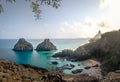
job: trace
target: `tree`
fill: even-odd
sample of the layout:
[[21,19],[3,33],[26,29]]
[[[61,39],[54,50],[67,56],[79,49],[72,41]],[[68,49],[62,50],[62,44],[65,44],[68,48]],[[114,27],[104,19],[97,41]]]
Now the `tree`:
[[[61,0],[25,0],[26,2],[30,2],[31,3],[32,13],[33,11],[35,15],[34,15],[36,19],[39,19],[40,17],[41,9],[40,11],[40,6],[44,4],[47,5],[48,5],[54,8],[58,8],[60,5]],[[7,3],[11,3],[12,4],[16,2],[18,0],[0,0],[0,13],[4,12],[4,10],[3,6],[2,1],[6,1]]]

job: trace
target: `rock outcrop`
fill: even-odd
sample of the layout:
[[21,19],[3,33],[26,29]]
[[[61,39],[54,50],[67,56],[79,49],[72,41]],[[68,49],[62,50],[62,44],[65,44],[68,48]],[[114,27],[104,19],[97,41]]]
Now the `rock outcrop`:
[[44,41],[37,46],[36,50],[39,51],[46,51],[57,50],[56,46],[52,43],[51,43],[49,39],[45,39]]
[[72,73],[75,74],[81,73],[83,70],[84,69],[75,69],[77,70],[73,70]]
[[66,50],[61,50],[63,51],[59,52],[52,56],[53,57],[60,57],[67,58],[73,56],[73,51],[69,49],[64,49]]
[[101,30],[100,32],[99,30],[98,34],[96,34],[93,38],[88,41],[93,42],[94,42],[102,38]]
[[7,61],[0,59],[0,81],[3,82],[119,82],[120,80],[120,70],[116,70],[118,71],[108,73],[103,79],[98,79],[92,76],[86,75],[87,74],[75,75],[71,75],[60,73],[52,73],[48,71],[45,69],[32,66],[28,65],[18,65],[12,62]]
[[58,57],[67,59],[69,61],[74,61],[72,62],[76,61],[80,61],[85,60],[90,58],[90,55],[86,52],[84,48],[80,48],[80,50],[78,49],[74,51],[69,49],[62,50],[61,52],[56,53],[51,57]]
[[31,43],[27,42],[24,38],[20,38],[16,44],[15,45],[13,49],[13,50],[18,51],[32,51],[33,49],[33,47]]
[[105,70],[103,71],[109,72],[111,71],[120,70],[120,57],[119,59],[120,55],[120,30],[118,31],[113,31],[105,33],[101,35],[101,38],[96,41],[91,42],[79,47],[74,51],[70,52],[72,51],[69,51],[69,54],[65,54],[62,52],[57,53],[54,55],[52,56],[55,57],[64,57],[69,60],[72,61],[79,61],[88,59],[93,58],[99,60],[101,63],[101,68]]
[[[104,78],[101,82],[120,82],[120,70],[118,70],[114,72],[109,72]],[[118,71],[119,71],[119,72],[118,73]]]
[[12,62],[7,61],[3,60],[0,59],[0,81],[3,82],[98,82],[98,79],[94,77],[86,75],[68,75],[60,73],[53,73],[52,71],[52,73],[44,69],[28,65],[18,65]]

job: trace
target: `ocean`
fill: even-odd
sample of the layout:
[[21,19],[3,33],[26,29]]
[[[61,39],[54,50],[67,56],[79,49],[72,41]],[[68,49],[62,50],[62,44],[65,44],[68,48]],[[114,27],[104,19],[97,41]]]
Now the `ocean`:
[[[71,70],[64,70],[64,73],[69,74],[71,74],[71,71],[76,69],[81,68],[81,69],[84,68],[84,64],[81,63],[84,63],[82,62],[72,62],[65,60],[63,60],[57,59],[50,57],[54,54],[62,50],[67,49],[73,49],[73,50],[82,45],[88,42],[89,39],[87,38],[85,39],[51,39],[50,41],[56,46],[58,50],[56,51],[39,51],[39,52],[35,50],[34,50],[30,52],[17,52],[12,50],[14,46],[18,40],[16,39],[0,39],[0,58],[3,59],[14,62],[18,64],[28,64],[39,67],[47,69],[51,71],[56,67],[58,67],[68,64],[74,64],[75,66],[76,67]],[[27,41],[31,42],[34,48],[35,49],[37,45],[43,41],[43,39],[28,39]],[[56,65],[56,66],[51,64],[52,61],[56,61],[60,64]],[[82,64],[80,66],[78,66],[78,64]]]

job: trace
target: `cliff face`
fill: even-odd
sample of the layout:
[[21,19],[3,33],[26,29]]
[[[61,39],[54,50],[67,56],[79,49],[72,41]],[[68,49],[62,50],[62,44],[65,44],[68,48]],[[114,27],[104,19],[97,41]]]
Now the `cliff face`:
[[[100,60],[102,64],[101,66],[105,69],[105,71],[109,72],[111,71],[120,70],[120,57],[119,59],[120,55],[120,31],[111,31],[113,32],[108,32],[102,35],[102,38],[96,41],[97,42],[93,42],[83,45],[85,46],[82,46],[86,52],[90,55],[91,58],[96,58]],[[79,51],[80,53],[81,46],[74,51],[78,51],[77,52]],[[80,55],[82,54],[77,54]]]
[[45,51],[56,50],[56,46],[52,43],[51,43],[49,39],[45,39],[44,41],[37,46],[36,50],[39,51]]
[[15,45],[13,49],[13,50],[18,51],[32,51],[33,49],[33,47],[31,43],[27,42],[24,38],[20,38],[16,44]]
[[84,45],[79,47],[74,51],[72,51],[72,56],[71,53],[70,55],[71,51],[68,52],[67,50],[67,56],[66,53],[63,53],[61,52],[54,55],[52,56],[55,57],[62,57],[66,56],[65,57],[69,59],[67,60],[75,61],[79,61],[88,59],[93,58],[100,60],[101,64],[102,64],[101,67],[107,72],[118,70],[120,70],[120,57],[119,59],[120,55],[120,31],[111,31],[113,32],[108,32],[102,35],[100,39],[96,41],[88,43]]

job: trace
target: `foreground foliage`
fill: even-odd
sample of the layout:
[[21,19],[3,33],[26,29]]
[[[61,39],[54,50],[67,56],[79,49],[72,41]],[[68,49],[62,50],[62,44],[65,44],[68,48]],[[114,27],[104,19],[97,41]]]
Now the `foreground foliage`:
[[[41,11],[40,6],[42,6],[44,3],[44,5],[48,5],[54,8],[58,8],[60,5],[61,0],[25,0],[26,2],[30,2],[31,3],[32,13],[33,11],[35,15],[34,15],[37,20],[38,18],[39,20]],[[4,7],[3,2],[6,1],[6,3],[11,3],[12,4],[18,1],[16,0],[0,0],[0,13],[4,12],[4,8],[3,5]],[[22,5],[22,4],[21,3],[21,5]]]

